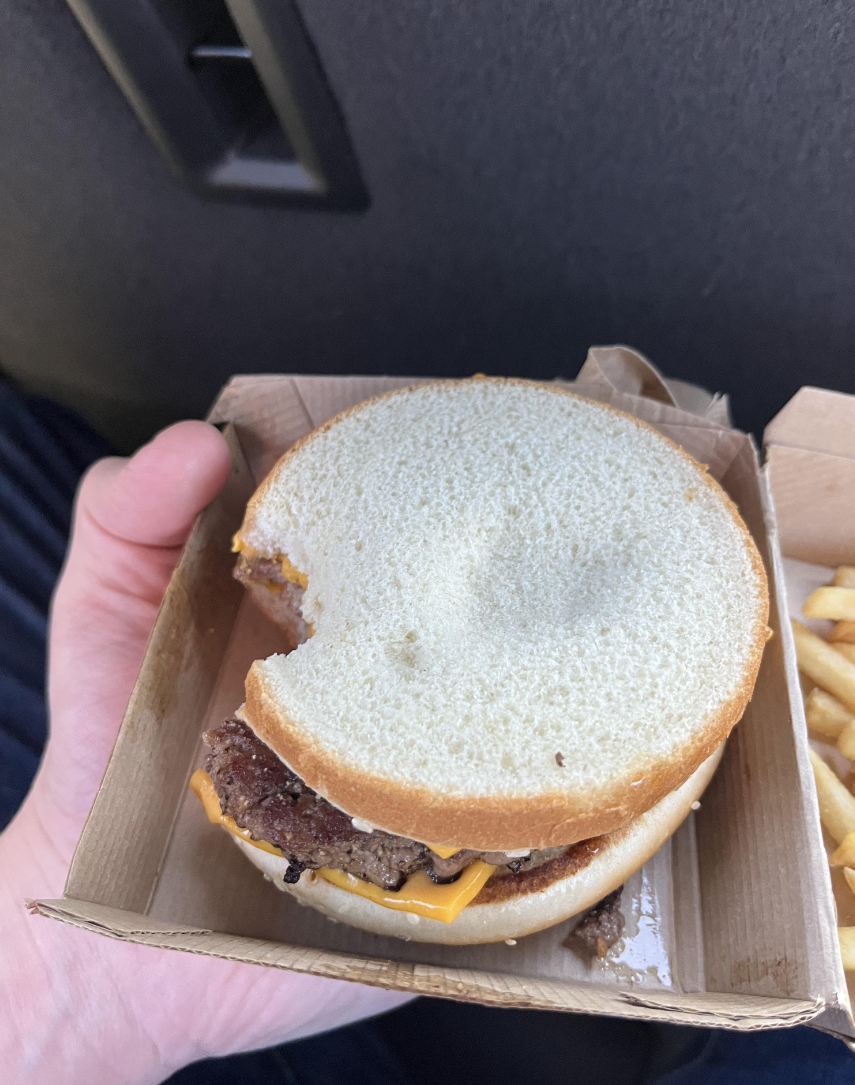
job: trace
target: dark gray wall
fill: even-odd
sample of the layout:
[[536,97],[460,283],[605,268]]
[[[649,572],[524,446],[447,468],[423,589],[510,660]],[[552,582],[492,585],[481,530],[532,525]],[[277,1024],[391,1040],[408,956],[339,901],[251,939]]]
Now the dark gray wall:
[[132,408],[142,429],[162,417],[201,412],[229,372],[250,371],[573,374],[591,343],[626,341],[644,350],[666,372],[734,393],[736,421],[755,430],[804,382],[855,392],[855,14],[847,3],[629,0],[364,0],[300,0],[303,13],[339,100],[374,203],[359,217],[203,202],[173,181],[62,0],[0,0],[0,365],[28,383],[82,404],[109,426]]

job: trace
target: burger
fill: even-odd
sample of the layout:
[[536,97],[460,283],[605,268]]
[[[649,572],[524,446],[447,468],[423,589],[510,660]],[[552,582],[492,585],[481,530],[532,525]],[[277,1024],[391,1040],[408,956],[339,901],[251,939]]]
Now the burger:
[[245,703],[221,726],[206,733],[208,757],[191,781],[211,820],[226,828],[250,861],[279,888],[336,920],[373,933],[427,942],[470,944],[515,939],[572,917],[614,893],[674,832],[713,776],[725,741],[751,696],[767,634],[768,594],[762,560],[734,504],[702,465],[652,427],[625,413],[552,386],[519,380],[485,379],[424,383],[365,401],[314,430],[281,458],[253,496],[235,540],[237,577],[283,632],[283,652],[253,663],[245,682]]

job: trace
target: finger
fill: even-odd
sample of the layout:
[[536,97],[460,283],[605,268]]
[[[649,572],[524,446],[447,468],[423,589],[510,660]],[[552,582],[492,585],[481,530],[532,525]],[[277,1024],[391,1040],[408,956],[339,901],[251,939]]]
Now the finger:
[[128,460],[113,458],[97,462],[84,477],[78,496],[71,547],[55,604],[55,615],[69,597],[85,593],[102,608],[113,597],[134,597],[150,604],[159,602],[177,558],[176,549],[184,543],[196,516],[223,487],[230,465],[229,449],[219,432],[205,423],[189,421],[167,428]]
[[165,429],[129,460],[114,458],[101,461],[90,470],[83,482],[78,501],[81,523],[75,528],[75,543],[93,542],[97,545],[107,543],[110,537],[141,546],[173,547],[183,544],[196,516],[221,490],[229,471],[230,459],[226,442],[215,428],[203,422],[185,421]]
[[[412,995],[332,979],[186,954],[177,955],[164,950],[113,943],[102,948],[105,955],[126,957],[128,973],[144,976],[146,983],[133,986],[125,996],[134,1009],[134,1017],[147,1022],[150,1035],[157,1035],[159,1049],[172,1052],[181,1063],[276,1045],[316,1034],[395,1008],[411,1000]],[[160,992],[155,1005],[150,996],[151,989]]]
[[212,427],[200,422],[183,422],[164,431],[128,461],[113,459],[99,462],[88,472],[79,492],[68,559],[54,597],[51,618],[49,684],[51,738],[44,770],[59,766],[63,804],[69,817],[69,838],[74,836],[95,792],[129,698],[162,595],[196,515],[221,489],[229,472],[230,456],[223,437]]

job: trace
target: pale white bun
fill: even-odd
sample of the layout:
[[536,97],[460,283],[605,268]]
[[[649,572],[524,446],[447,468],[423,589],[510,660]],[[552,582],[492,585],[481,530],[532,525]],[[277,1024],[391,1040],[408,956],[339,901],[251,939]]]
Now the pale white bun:
[[765,642],[768,598],[762,561],[733,503],[702,466],[653,428],[610,407],[534,382],[489,379],[424,385],[367,401],[320,427],[287,453],[253,496],[237,539],[249,553],[286,559],[309,580],[300,605],[315,634],[293,652],[256,662],[247,676],[245,716],[257,735],[317,792],[351,815],[403,837],[487,851],[553,847],[611,832],[630,823],[683,783],[724,740],[749,701]]
[[[276,887],[335,920],[374,934],[398,937],[416,941],[458,945],[487,943],[519,938],[559,923],[594,905],[640,869],[676,830],[710,781],[724,751],[722,745],[681,786],[625,828],[607,837],[588,864],[575,872],[558,871],[547,884],[538,884],[537,871],[503,878],[505,892],[491,893],[489,880],[481,894],[450,924],[389,909],[339,888],[306,871],[297,884],[287,884],[282,880],[289,862],[233,837],[237,845]],[[512,880],[522,890],[512,895],[507,888]]]

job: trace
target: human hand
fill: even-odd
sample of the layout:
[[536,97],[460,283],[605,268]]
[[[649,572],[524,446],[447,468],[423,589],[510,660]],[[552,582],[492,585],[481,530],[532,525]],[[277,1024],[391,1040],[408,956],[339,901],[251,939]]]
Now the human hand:
[[204,1057],[258,1048],[324,1030],[400,1004],[407,996],[337,981],[118,942],[27,914],[24,899],[60,897],[70,859],[107,762],[165,587],[197,513],[221,491],[231,465],[225,441],[212,426],[186,421],[166,430],[129,460],[114,458],[100,461],[86,474],[78,494],[71,547],[53,602],[49,650],[50,737],[38,776],[18,815],[0,839],[0,1076],[6,1085],[41,1082],[131,1085],[161,1081],[180,1066]]

